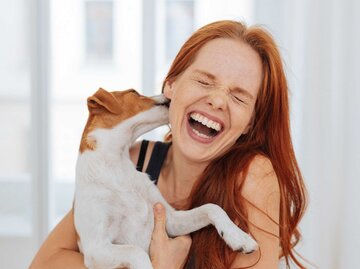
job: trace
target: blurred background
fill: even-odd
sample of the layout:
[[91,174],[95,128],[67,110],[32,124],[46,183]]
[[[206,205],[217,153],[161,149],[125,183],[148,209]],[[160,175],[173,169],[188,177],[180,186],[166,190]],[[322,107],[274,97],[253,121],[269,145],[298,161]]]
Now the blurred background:
[[[135,88],[147,95],[159,94],[162,81],[171,62],[182,43],[194,30],[207,23],[220,19],[232,19],[244,21],[249,25],[260,24],[270,31],[279,45],[285,64],[291,92],[291,114],[293,141],[310,195],[310,204],[301,225],[303,239],[296,249],[300,254],[322,269],[340,269],[359,268],[360,232],[360,115],[358,105],[360,101],[359,65],[360,61],[360,2],[355,0],[107,0],[0,0],[0,122],[1,126],[0,137],[0,267],[10,269],[27,268],[33,256],[48,233],[71,207],[74,190],[74,172],[80,138],[87,116],[86,99],[100,87],[111,90]],[[165,129],[158,129],[147,136],[152,139],[161,139]]]

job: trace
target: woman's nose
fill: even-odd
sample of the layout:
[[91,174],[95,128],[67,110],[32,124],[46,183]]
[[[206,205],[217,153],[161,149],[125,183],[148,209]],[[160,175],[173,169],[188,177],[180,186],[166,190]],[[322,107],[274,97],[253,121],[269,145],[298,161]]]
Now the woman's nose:
[[207,99],[207,103],[213,107],[213,109],[217,110],[218,109],[225,110],[227,109],[228,97],[228,93],[227,89],[222,88],[218,88],[210,91]]

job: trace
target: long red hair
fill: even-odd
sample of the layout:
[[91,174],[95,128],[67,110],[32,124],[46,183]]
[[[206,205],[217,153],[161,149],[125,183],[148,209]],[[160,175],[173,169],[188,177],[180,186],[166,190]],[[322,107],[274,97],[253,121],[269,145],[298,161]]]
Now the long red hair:
[[[253,124],[249,132],[241,136],[233,147],[222,156],[212,161],[204,171],[193,188],[189,198],[188,208],[197,207],[205,203],[215,203],[219,205],[227,212],[231,219],[239,221],[239,225],[244,231],[249,231],[249,224],[244,206],[244,199],[241,194],[242,181],[239,185],[239,174],[244,181],[250,163],[256,155],[266,156],[271,162],[278,179],[281,197],[279,226],[280,236],[280,248],[288,266],[291,258],[300,268],[305,268],[294,254],[294,247],[300,239],[300,234],[297,227],[306,207],[306,192],[301,173],[296,160],[291,140],[290,131],[288,88],[285,74],[280,54],[274,41],[270,34],[260,27],[247,27],[240,22],[225,20],[209,24],[196,31],[183,45],[172,64],[163,84],[163,89],[167,81],[173,81],[192,64],[199,50],[208,42],[217,38],[229,38],[238,40],[251,46],[259,55],[262,61],[263,79],[256,101]],[[190,251],[190,257],[195,257],[195,269],[212,268],[229,268],[235,258],[236,254],[226,246],[213,227],[210,226],[192,234],[192,247]]]

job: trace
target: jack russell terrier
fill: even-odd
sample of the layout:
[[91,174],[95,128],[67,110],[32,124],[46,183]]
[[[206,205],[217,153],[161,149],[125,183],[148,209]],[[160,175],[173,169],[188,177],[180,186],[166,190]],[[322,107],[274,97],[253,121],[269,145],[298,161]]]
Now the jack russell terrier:
[[87,267],[93,269],[109,269],[126,267],[133,269],[153,269],[148,253],[154,224],[153,207],[155,203],[160,202],[166,207],[166,225],[167,233],[172,237],[189,234],[210,224],[214,225],[222,239],[235,251],[250,253],[257,249],[257,244],[249,235],[237,227],[229,218],[223,209],[214,204],[208,204],[186,211],[175,211],[164,199],[156,186],[149,179],[147,174],[137,171],[129,156],[129,148],[139,136],[157,127],[168,123],[168,100],[162,95],[151,98],[140,95],[134,90],[108,92],[100,88],[94,95],[88,98],[87,103],[89,111],[89,117],[82,136],[76,168],[76,185],[74,205],[74,221],[78,237],[79,250],[84,254],[84,262]]

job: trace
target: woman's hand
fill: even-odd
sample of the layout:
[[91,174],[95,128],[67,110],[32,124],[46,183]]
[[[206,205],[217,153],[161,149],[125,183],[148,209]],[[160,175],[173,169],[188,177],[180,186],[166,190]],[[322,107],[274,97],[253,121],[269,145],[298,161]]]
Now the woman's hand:
[[189,235],[181,236],[174,238],[169,238],[166,232],[166,214],[165,209],[163,205],[157,202],[154,207],[154,228],[150,245],[150,257],[153,265],[155,269],[178,269],[183,268],[186,262],[191,245],[191,238]]

